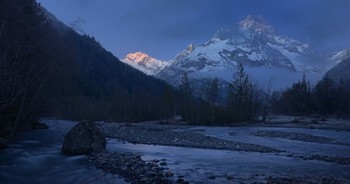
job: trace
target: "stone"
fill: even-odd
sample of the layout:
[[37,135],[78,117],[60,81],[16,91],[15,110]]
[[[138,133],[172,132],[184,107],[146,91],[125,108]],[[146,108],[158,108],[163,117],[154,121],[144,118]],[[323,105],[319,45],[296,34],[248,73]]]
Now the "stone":
[[233,180],[234,178],[234,176],[230,174],[226,174],[227,181],[228,180]]
[[166,172],[165,176],[168,177],[173,177],[174,175],[174,173],[170,171]]
[[180,177],[177,181],[178,183],[182,183],[186,181],[185,180],[181,178]]
[[106,148],[106,139],[105,137],[92,122],[88,121],[83,121],[81,122],[80,122],[70,130],[67,134],[64,139],[64,142],[62,148],[62,153],[66,154],[67,155],[82,155],[86,154],[95,153],[105,152]]
[[296,118],[295,119],[290,122],[292,123],[301,123],[301,121]]
[[209,179],[215,179],[217,177],[215,176],[209,176]]

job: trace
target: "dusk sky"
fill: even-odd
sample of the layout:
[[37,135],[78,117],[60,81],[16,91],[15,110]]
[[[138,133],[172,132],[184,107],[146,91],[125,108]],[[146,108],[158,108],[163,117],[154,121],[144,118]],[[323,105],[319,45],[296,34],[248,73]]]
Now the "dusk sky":
[[350,0],[292,0],[288,1],[280,0],[38,0],[41,4],[63,22],[70,25],[77,20],[84,20],[80,27],[85,33],[95,37],[105,48],[121,59],[130,52],[142,51],[156,58],[166,60],[171,59],[179,52],[186,48],[190,43],[199,44],[209,40],[218,29],[223,26],[235,25],[248,15],[262,15],[281,34],[309,44],[318,51],[322,53],[337,51],[350,47]]

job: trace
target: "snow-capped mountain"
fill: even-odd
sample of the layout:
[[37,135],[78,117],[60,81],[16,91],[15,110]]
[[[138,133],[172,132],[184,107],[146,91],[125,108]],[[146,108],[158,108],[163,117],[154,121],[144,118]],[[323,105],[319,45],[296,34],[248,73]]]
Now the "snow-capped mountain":
[[325,75],[338,82],[342,80],[342,81],[346,82],[350,82],[350,49],[345,49],[345,50],[335,53],[330,57],[331,61],[332,61],[335,63],[337,63],[337,65],[335,66],[326,73]]
[[[195,46],[191,45],[173,59],[172,64],[166,67],[155,76],[176,85],[179,80],[179,76],[187,71],[190,77],[195,78],[218,77],[227,81],[231,80],[233,71],[240,62],[250,71],[252,77],[263,74],[272,75],[267,78],[277,78],[281,79],[281,77],[273,76],[273,72],[282,73],[284,74],[289,73],[295,77],[301,78],[302,72],[306,72],[312,75],[316,75],[319,79],[326,70],[323,66],[325,61],[308,45],[296,40],[284,36],[278,35],[274,27],[269,24],[260,16],[249,16],[235,26],[222,28],[216,32],[212,38],[205,43]],[[292,78],[287,75],[283,78]],[[288,85],[291,83],[283,81]]]
[[162,69],[170,64],[170,62],[164,61],[159,60],[149,56],[149,55],[146,54],[141,52],[137,52],[135,53],[131,53],[126,56],[122,61],[123,62],[130,65],[135,68],[143,72],[148,75],[155,75],[162,70]]

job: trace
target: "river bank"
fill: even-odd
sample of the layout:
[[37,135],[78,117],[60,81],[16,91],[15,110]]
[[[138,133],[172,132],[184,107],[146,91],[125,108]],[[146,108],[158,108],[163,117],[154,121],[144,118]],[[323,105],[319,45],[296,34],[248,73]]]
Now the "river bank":
[[[346,124],[328,123],[323,123],[322,128],[312,127],[304,128],[289,122],[285,123],[281,122],[276,127],[269,125],[244,125],[233,127],[218,127],[175,125],[165,125],[159,122],[125,123],[110,123],[96,122],[99,128],[107,137],[107,153],[97,155],[68,157],[61,154],[61,145],[65,134],[76,122],[61,120],[48,119],[42,121],[50,127],[46,130],[34,130],[20,134],[16,139],[9,141],[8,149],[0,152],[0,178],[3,183],[121,183],[211,183],[322,183],[349,183],[350,161],[348,156],[350,152],[350,136],[349,131],[340,130],[339,126],[346,126]],[[331,124],[330,128],[324,125]]]

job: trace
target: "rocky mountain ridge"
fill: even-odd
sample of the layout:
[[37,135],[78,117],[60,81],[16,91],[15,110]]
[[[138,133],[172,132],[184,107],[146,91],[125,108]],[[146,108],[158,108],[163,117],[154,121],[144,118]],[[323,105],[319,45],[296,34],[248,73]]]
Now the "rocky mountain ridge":
[[[260,83],[267,83],[268,78],[275,80],[277,84],[284,82],[286,86],[300,78],[304,72],[314,80],[318,80],[322,78],[323,74],[337,63],[336,59],[328,59],[319,54],[308,45],[297,40],[284,36],[278,34],[275,28],[271,25],[261,16],[247,16],[244,20],[240,21],[237,25],[229,27],[224,27],[220,29],[205,43],[197,45],[191,44],[184,50],[176,55],[172,60],[165,62],[153,62],[157,67],[151,67],[153,64],[146,65],[147,61],[141,60],[131,65],[158,78],[162,79],[176,86],[180,80],[180,76],[186,72],[192,78],[200,79],[217,77],[226,81],[230,81],[232,77],[233,72],[239,63],[242,63],[245,68],[250,72],[252,78],[259,79],[261,75],[265,75],[265,79]],[[278,76],[282,73],[286,75],[283,77]],[[340,53],[337,58],[334,54],[334,57],[339,59]]]

